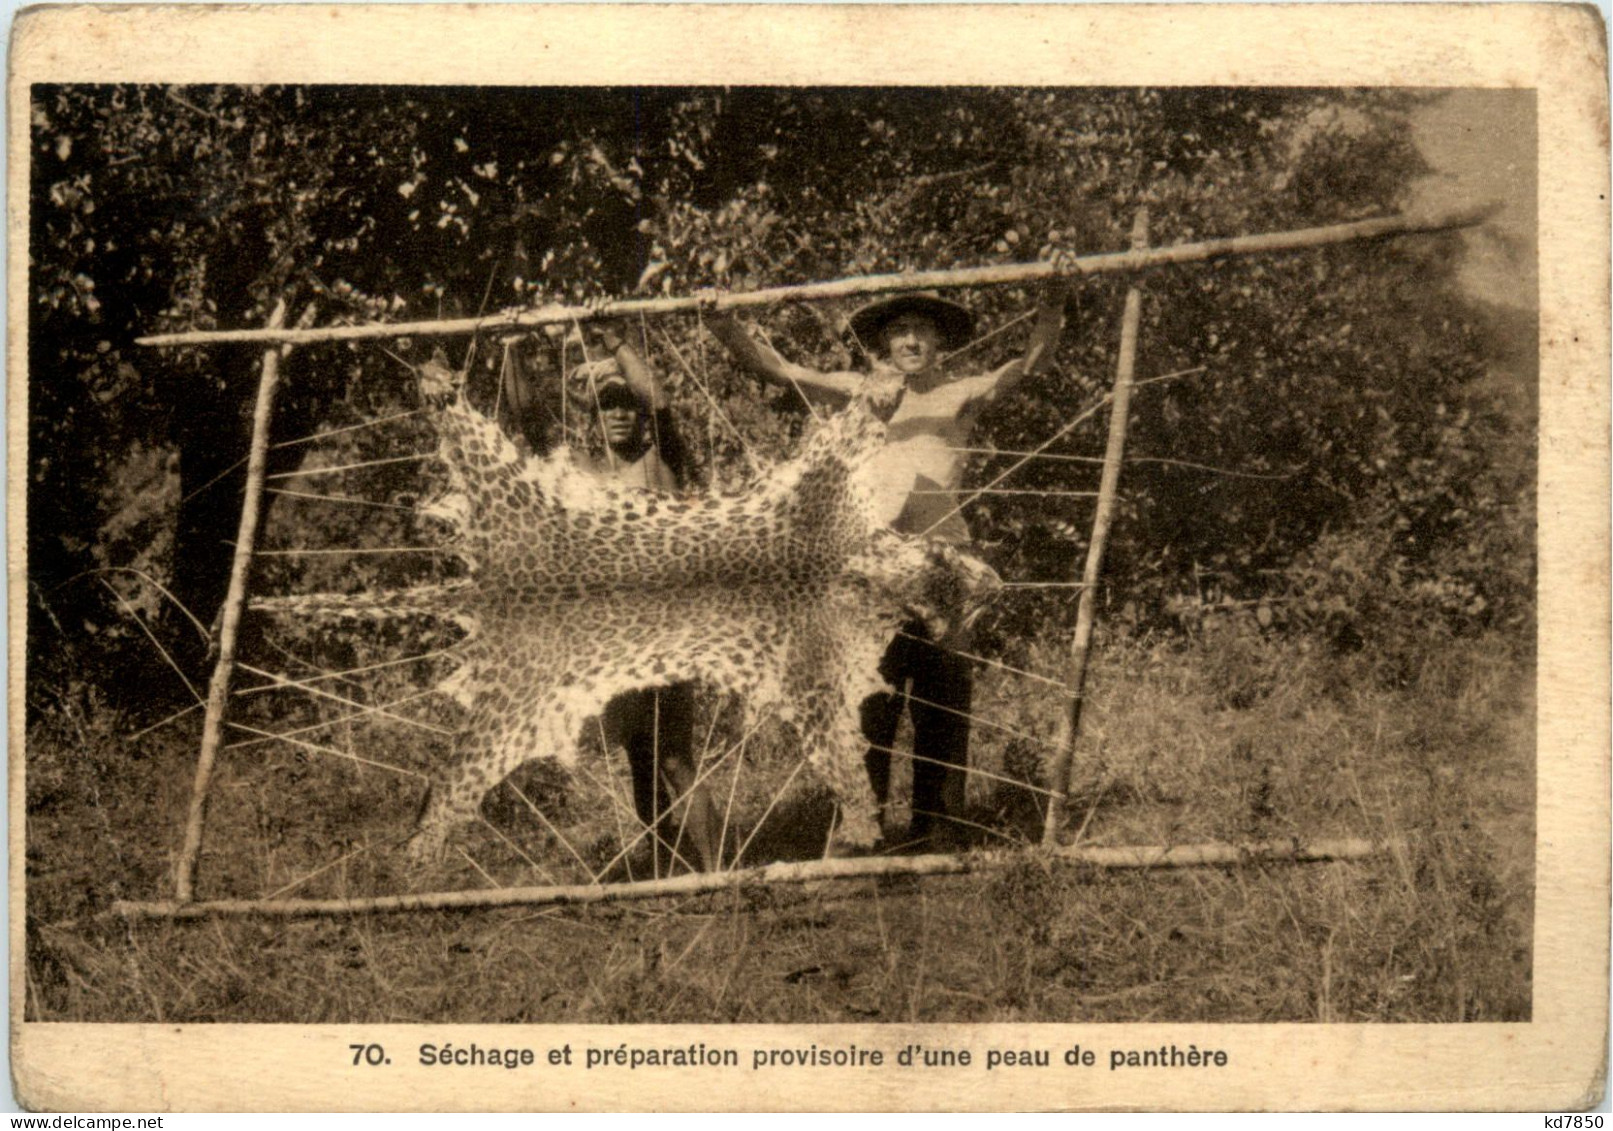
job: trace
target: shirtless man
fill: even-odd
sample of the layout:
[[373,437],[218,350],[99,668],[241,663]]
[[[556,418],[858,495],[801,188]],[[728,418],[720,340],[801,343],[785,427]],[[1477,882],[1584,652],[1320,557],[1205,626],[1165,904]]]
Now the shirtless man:
[[[795,390],[806,398],[839,408],[872,378],[902,377],[905,388],[887,424],[887,443],[866,468],[879,517],[897,531],[964,545],[971,540],[958,495],[970,433],[982,410],[1047,361],[1063,330],[1065,285],[1056,282],[1046,293],[1025,355],[983,375],[952,378],[943,370],[943,351],[959,350],[972,337],[973,317],[966,308],[930,292],[911,292],[872,302],[850,316],[850,334],[872,365],[872,374],[819,371],[790,362],[753,339],[731,316],[711,310],[706,323],[739,362],[765,380]],[[910,711],[914,729],[913,793],[909,845],[922,848],[934,839],[958,840],[960,828],[948,819],[962,816],[972,691],[971,663],[956,653],[968,647],[962,630],[932,641],[922,620],[904,626],[885,654],[878,670],[895,691],[871,696],[862,707],[863,732],[870,743],[865,762],[883,821],[890,780],[890,750],[904,707]]]
[[[608,739],[625,747],[632,777],[635,809],[641,821],[657,835],[659,848],[678,853],[703,871],[720,867],[720,823],[706,786],[695,784],[698,774],[693,737],[694,694],[692,683],[677,683],[661,688],[629,692],[610,700],[602,721]],[[665,391],[652,368],[615,323],[592,321],[587,335],[598,354],[582,368],[605,449],[601,455],[579,457],[579,466],[603,479],[647,491],[674,493],[688,486],[689,468]],[[514,359],[508,359],[503,376],[503,397],[512,418],[535,449],[542,445],[540,404],[531,375]],[[681,838],[668,829],[667,813],[679,796],[688,798]]]

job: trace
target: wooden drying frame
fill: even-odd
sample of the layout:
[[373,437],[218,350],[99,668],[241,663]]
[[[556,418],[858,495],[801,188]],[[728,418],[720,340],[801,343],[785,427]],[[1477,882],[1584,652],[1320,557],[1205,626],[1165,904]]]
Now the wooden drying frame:
[[[620,301],[601,308],[552,306],[479,318],[330,327],[284,326],[284,305],[279,303],[263,329],[191,331],[142,337],[138,344],[167,348],[251,342],[265,346],[249,456],[245,496],[228,593],[222,611],[218,658],[211,682],[183,845],[175,870],[175,901],[119,902],[113,912],[134,917],[190,918],[215,914],[307,915],[461,907],[570,904],[694,894],[757,883],[785,883],[900,875],[960,874],[1000,866],[1021,854],[873,858],[788,864],[638,883],[447,892],[353,900],[195,900],[195,877],[204,831],[207,794],[227,711],[237,628],[246,596],[260,508],[270,416],[283,355],[298,344],[427,336],[464,336],[623,316],[717,311],[925,289],[952,289],[1142,272],[1223,258],[1273,253],[1474,226],[1494,214],[1499,205],[1492,204],[1147,248],[1147,213],[1138,213],[1129,251],[1081,256],[1058,265],[1040,262],[859,277],[733,293]],[[1386,850],[1385,844],[1358,840],[1311,845],[1054,848],[1063,817],[1074,751],[1079,740],[1082,696],[1094,614],[1092,603],[1113,512],[1124,446],[1142,295],[1135,283],[1127,293],[1109,434],[1093,532],[1083,570],[1083,585],[1043,842],[1052,859],[1105,867],[1169,867],[1236,864],[1256,859],[1306,860],[1355,858]]]

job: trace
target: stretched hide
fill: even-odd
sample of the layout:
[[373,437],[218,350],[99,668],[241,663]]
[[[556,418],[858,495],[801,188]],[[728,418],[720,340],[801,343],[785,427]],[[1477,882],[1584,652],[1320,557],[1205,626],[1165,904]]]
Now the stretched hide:
[[466,562],[468,578],[444,585],[354,596],[323,594],[261,599],[253,607],[296,617],[430,615],[465,627],[458,668],[439,687],[468,709],[453,763],[437,779],[410,848],[416,857],[436,856],[455,823],[473,817],[484,794],[521,763],[537,756],[574,764],[582,727],[619,693],[695,679],[741,696],[753,717],[767,712],[793,725],[809,762],[841,801],[844,838],[867,844],[877,835],[873,798],[863,768],[858,706],[867,695],[885,689],[876,668],[894,629],[917,612],[940,633],[999,584],[990,568],[948,546],[894,533],[878,525],[855,471],[884,441],[876,388],[822,425],[797,456],[739,495],[673,499],[605,483],[578,470],[564,451],[541,461],[523,456],[493,422],[469,406],[455,374],[429,365],[420,372],[427,397],[441,401],[439,454],[450,486],[427,510],[450,524],[449,547]]

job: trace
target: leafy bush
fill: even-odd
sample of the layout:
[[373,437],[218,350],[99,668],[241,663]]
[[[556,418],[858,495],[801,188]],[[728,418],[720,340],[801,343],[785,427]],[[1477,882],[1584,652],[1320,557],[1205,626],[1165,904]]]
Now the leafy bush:
[[[1407,122],[1424,97],[1377,91],[681,88],[570,90],[55,86],[32,92],[29,565],[41,597],[29,619],[32,656],[63,653],[57,625],[91,653],[131,631],[102,585],[58,586],[88,568],[143,567],[206,623],[223,593],[258,356],[250,349],[151,351],[132,346],[135,335],[166,329],[260,325],[279,297],[327,322],[419,319],[514,303],[775,285],[863,273],[997,263],[1123,247],[1134,212],[1147,206],[1156,244],[1348,220],[1400,208],[1424,168]],[[1445,625],[1501,625],[1526,636],[1531,598],[1532,407],[1496,394],[1499,386],[1528,387],[1528,370],[1498,375],[1497,358],[1532,353],[1532,334],[1464,298],[1454,278],[1455,237],[1423,237],[1156,273],[1147,279],[1139,378],[1176,377],[1139,388],[1105,594],[1106,610],[1144,629],[1169,624],[1169,605],[1208,570],[1255,599],[1260,578],[1293,568],[1315,616],[1370,621],[1370,600],[1437,606]],[[733,368],[692,316],[655,320],[644,329],[706,483],[728,489],[792,450],[811,416]],[[1071,328],[1052,368],[992,408],[978,431],[968,484],[989,484],[1098,400],[1111,381],[1123,280],[1083,280],[1070,298]],[[273,427],[277,439],[348,426],[412,407],[409,372],[384,350],[361,344],[295,352]],[[977,540],[1013,580],[1068,580],[1080,563],[1091,510],[1084,500],[986,494],[967,510]],[[274,545],[405,544],[421,527],[281,497],[270,501]],[[1098,413],[1003,481],[1017,490],[1080,491],[1094,486],[1106,414]],[[793,358],[830,368],[854,363],[838,331],[852,303],[778,307],[757,323]],[[1033,295],[1016,287],[971,294],[984,333],[958,363],[985,369],[1014,355]],[[371,585],[417,575],[420,565],[372,560],[265,566],[263,585]],[[271,450],[276,473],[316,460],[355,462],[426,438],[405,428]],[[1072,603],[1049,593],[999,613],[999,634],[1024,637]],[[390,469],[343,480],[348,492],[407,502],[426,486]],[[477,394],[492,405],[499,347],[464,343]],[[186,669],[200,668],[200,640],[177,614],[157,629]],[[1371,599],[1349,589],[1370,579],[1420,589]],[[158,607],[148,587],[119,587],[147,613]],[[421,360],[431,342],[399,342],[398,359]],[[520,346],[546,365],[547,345]]]

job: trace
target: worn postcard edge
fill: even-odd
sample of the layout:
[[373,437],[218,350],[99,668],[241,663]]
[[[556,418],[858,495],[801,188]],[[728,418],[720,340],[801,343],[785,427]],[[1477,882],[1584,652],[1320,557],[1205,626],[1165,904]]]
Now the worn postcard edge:
[[[14,22],[9,83],[9,399],[10,919],[12,1066],[20,1102],[44,1110],[824,1108],[1561,1109],[1593,1104],[1601,1091],[1607,1027],[1609,714],[1608,157],[1605,32],[1594,8],[1544,5],[1048,6],[339,6],[43,8],[23,12]],[[23,665],[25,569],[28,88],[33,81],[591,84],[740,84],[1273,85],[1534,88],[1538,95],[1541,391],[1537,878],[1533,1021],[1519,1025],[1258,1025],[478,1026],[109,1025],[24,1023]],[[1214,1074],[983,1075],[807,1070],[716,1077],[683,1071],[574,1075],[362,1074],[345,1064],[350,1041],[416,1044],[427,1029],[439,1040],[533,1044],[706,1040],[731,1045],[943,1043],[1058,1048],[1079,1041],[1140,1048],[1181,1041],[1231,1050],[1231,1066]]]

